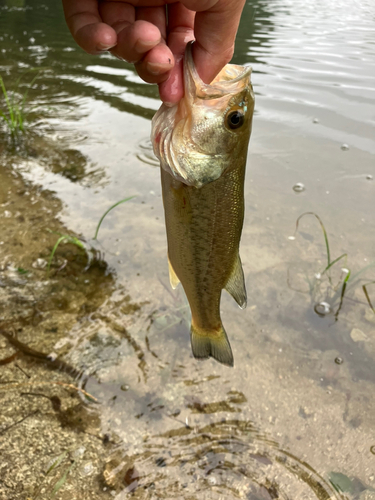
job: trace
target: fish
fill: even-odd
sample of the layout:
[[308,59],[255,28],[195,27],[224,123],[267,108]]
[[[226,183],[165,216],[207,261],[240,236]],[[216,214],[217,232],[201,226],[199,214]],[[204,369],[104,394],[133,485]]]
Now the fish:
[[247,297],[243,270],[239,253],[239,248],[244,218],[244,185],[248,146],[250,138],[254,108],[254,94],[251,82],[251,68],[228,63],[209,85],[202,81],[194,66],[191,41],[186,47],[183,66],[184,96],[177,104],[171,107],[162,104],[152,120],[151,139],[154,153],[160,162],[162,192],[167,236],[170,284],[174,289],[181,282],[189,303],[191,314],[190,336],[193,356],[199,359],[213,358],[224,365],[233,366],[234,362],[232,350],[220,316],[220,305],[222,290],[227,290],[241,308],[246,308]]

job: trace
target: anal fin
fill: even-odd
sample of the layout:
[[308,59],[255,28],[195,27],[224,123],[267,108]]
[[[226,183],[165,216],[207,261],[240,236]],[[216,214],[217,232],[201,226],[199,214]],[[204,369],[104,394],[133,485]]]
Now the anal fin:
[[238,256],[232,272],[225,287],[227,291],[234,299],[242,310],[247,306],[247,296],[245,284],[244,279],[244,275],[240,258],[239,254]]
[[177,289],[176,288],[180,282],[180,281],[176,274],[168,257],[169,273],[170,283],[172,288],[175,289]]

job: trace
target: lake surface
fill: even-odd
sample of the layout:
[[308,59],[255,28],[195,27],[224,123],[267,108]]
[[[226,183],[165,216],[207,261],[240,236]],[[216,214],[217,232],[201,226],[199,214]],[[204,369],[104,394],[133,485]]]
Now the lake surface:
[[[246,178],[246,214],[241,250],[248,295],[248,308],[242,312],[225,292],[222,299],[222,318],[234,352],[235,368],[227,368],[211,360],[199,362],[192,357],[189,336],[189,309],[182,290],[170,289],[159,172],[149,146],[150,120],[160,104],[156,87],[141,82],[131,66],[107,54],[90,56],[77,47],[67,30],[60,5],[34,0],[0,0],[0,73],[9,91],[20,76],[19,93],[27,92],[28,132],[18,149],[10,142],[5,126],[1,132],[0,203],[0,291],[3,306],[0,317],[27,346],[57,356],[85,374],[79,381],[65,374],[65,381],[92,395],[99,404],[77,391],[73,394],[81,415],[67,425],[70,403],[52,411],[48,399],[30,396],[43,393],[42,380],[62,381],[62,374],[23,358],[17,362],[24,371],[35,370],[35,387],[27,399],[18,391],[0,393],[0,439],[4,468],[0,465],[0,494],[5,499],[48,498],[65,469],[63,460],[51,473],[49,464],[62,455],[73,464],[55,498],[146,498],[286,500],[375,499],[375,113],[375,5],[373,0],[248,0],[239,30],[234,63],[251,65],[256,104]],[[72,244],[59,245],[48,278],[45,267],[58,236],[47,229],[82,238],[93,261],[88,267],[86,255]],[[13,362],[0,366],[1,384],[21,382],[23,375]],[[108,207],[127,197],[134,197],[111,211],[102,222],[98,240],[92,240],[99,220]],[[4,338],[2,359],[15,352]],[[23,74],[31,68],[42,70],[30,88],[35,71]],[[87,420],[96,430],[81,426]],[[101,450],[107,440],[114,445]]]

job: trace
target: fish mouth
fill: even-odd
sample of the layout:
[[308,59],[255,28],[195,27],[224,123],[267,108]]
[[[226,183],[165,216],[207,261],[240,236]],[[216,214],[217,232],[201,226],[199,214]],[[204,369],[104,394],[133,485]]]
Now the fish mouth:
[[223,105],[239,94],[253,96],[250,82],[251,68],[237,65],[228,64],[219,73],[210,84],[204,83],[197,71],[193,60],[192,49],[193,42],[189,42],[186,47],[184,59],[184,82],[185,92],[184,96],[176,105],[169,107],[162,105],[153,118],[151,138],[155,155],[159,159],[161,167],[178,181],[190,186],[199,188],[218,179],[226,168],[224,159],[225,155],[228,159],[231,151],[208,150],[204,141],[202,142],[205,146],[201,148],[200,141],[193,137],[192,130],[195,113],[201,113],[206,109],[206,117],[211,116],[212,112],[220,113]]
[[248,86],[250,77],[252,71],[251,67],[242,66],[231,64],[226,65],[213,80],[210,84],[204,83],[197,71],[193,60],[192,47],[195,41],[190,41],[187,45],[185,50],[184,73],[185,97],[194,96],[203,99],[213,99],[222,97],[229,94],[234,94],[239,92]]

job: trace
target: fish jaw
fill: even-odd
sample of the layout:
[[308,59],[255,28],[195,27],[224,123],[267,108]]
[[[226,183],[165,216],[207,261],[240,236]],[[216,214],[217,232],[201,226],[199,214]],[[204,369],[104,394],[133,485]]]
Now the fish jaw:
[[[185,97],[173,107],[168,107],[163,104],[154,117],[152,123],[152,141],[155,155],[159,158],[161,167],[177,180],[187,185],[199,188],[218,179],[229,166],[233,157],[245,160],[251,131],[251,124],[254,105],[254,97],[250,81],[251,69],[235,65],[227,65],[219,74],[211,84],[205,84],[200,78],[193,63],[191,44],[187,45],[185,56],[184,73]],[[228,117],[235,110],[241,114],[243,121],[241,128],[231,129],[228,125]]]

